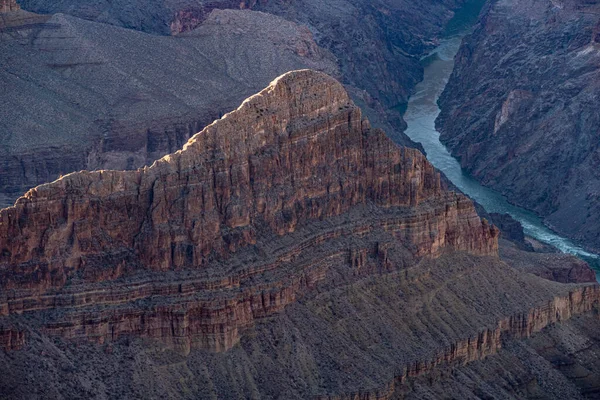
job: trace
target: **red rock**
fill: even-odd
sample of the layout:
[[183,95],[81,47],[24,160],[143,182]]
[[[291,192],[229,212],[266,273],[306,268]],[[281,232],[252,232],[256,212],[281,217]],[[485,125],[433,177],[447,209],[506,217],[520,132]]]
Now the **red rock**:
[[[6,297],[0,301],[1,315],[59,308],[73,309],[61,319],[47,324],[45,332],[77,340],[90,340],[100,343],[129,334],[163,339],[186,353],[192,346],[219,351],[230,349],[254,320],[280,311],[323,280],[332,263],[349,264],[356,275],[398,268],[388,253],[389,244],[377,242],[333,251],[335,240],[383,234],[411,252],[413,257],[435,257],[445,251],[465,250],[478,255],[497,255],[498,230],[478,218],[471,201],[462,195],[442,190],[439,174],[418,150],[397,147],[381,130],[371,129],[340,83],[325,74],[304,70],[285,74],[260,93],[246,100],[240,107],[195,135],[181,150],[154,163],[151,167],[133,171],[77,172],[31,190],[12,207],[0,211],[0,283]],[[303,240],[282,247],[241,268],[227,265],[236,260],[235,254],[256,243],[273,243],[298,230],[311,232],[308,224],[357,211],[358,207],[372,207],[371,216],[341,220]],[[155,273],[141,284],[126,280],[110,287],[88,285],[141,273]],[[193,275],[184,281],[160,281],[161,273],[189,270]],[[131,303],[135,301],[158,295],[172,299],[143,309]],[[233,271],[214,279],[199,276],[202,270]],[[118,308],[104,307],[101,312],[90,311],[88,307],[124,304]],[[328,246],[321,258],[315,256],[321,244]],[[80,284],[62,287],[73,278]],[[205,298],[195,299],[194,294],[206,294]],[[277,274],[264,281],[263,274]]]
[[0,0],[0,12],[2,13],[16,11],[20,10],[20,7],[16,1],[17,0]]

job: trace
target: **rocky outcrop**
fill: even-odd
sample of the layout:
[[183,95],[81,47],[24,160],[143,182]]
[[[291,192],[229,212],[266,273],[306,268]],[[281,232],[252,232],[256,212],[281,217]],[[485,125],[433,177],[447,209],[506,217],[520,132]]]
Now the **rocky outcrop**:
[[160,37],[61,15],[43,17],[23,11],[7,14],[0,22],[0,78],[3,83],[0,112],[3,123],[0,133],[0,206],[7,206],[31,187],[54,180],[61,175],[84,169],[137,169],[181,148],[191,136],[262,88],[279,75],[292,69],[309,68],[337,75],[337,66],[334,56],[317,46],[305,28],[271,15],[252,11],[214,10],[204,21],[202,26],[182,37]]
[[405,367],[400,375],[394,377],[393,381],[384,388],[374,391],[352,393],[330,396],[316,397],[320,400],[341,400],[364,399],[387,400],[396,398],[406,391],[405,387],[411,379],[430,374],[436,369],[454,365],[465,365],[474,361],[479,361],[497,353],[502,347],[503,340],[509,340],[529,338],[534,334],[554,323],[568,320],[573,316],[597,310],[600,303],[600,286],[596,285],[577,290],[564,297],[556,298],[544,306],[535,308],[524,314],[516,315],[500,320],[495,328],[482,330],[476,337],[465,339],[457,342],[431,360],[422,360]]
[[[380,130],[372,129],[341,85],[325,74],[303,69],[283,75],[231,113],[199,132],[179,151],[137,171],[106,171],[73,173],[31,190],[12,207],[0,211],[0,281],[6,294],[0,306],[3,315],[62,308],[101,307],[116,303],[124,306],[97,313],[65,313],[60,320],[45,327],[46,331],[62,336],[102,342],[130,334],[164,339],[187,352],[192,347],[222,351],[239,342],[240,332],[252,325],[254,320],[280,311],[315,286],[327,273],[331,263],[349,264],[356,275],[396,268],[391,263],[387,248],[397,240],[411,257],[437,257],[445,251],[462,250],[481,255],[496,255],[498,230],[479,219],[469,199],[442,189],[439,174],[418,150],[397,147]],[[306,237],[307,223],[327,219],[329,226],[292,245],[280,243],[282,237],[300,230],[299,237]],[[242,266],[236,264],[250,245],[264,247],[268,243],[276,249]],[[335,245],[336,237],[368,235],[388,238],[350,246]],[[169,300],[141,310],[126,304],[165,295]],[[353,218],[356,207],[371,207],[369,224]],[[186,273],[186,281],[163,282],[160,273]],[[310,259],[324,241],[328,245],[321,258]],[[155,274],[136,285],[132,281],[139,273]],[[336,227],[335,217],[345,218],[353,227]],[[102,283],[120,278],[119,282],[108,292]],[[265,285],[259,276],[273,275]],[[201,291],[206,299],[193,299]]]
[[20,10],[20,7],[16,0],[0,0],[0,12],[3,13],[11,12]]
[[596,282],[596,274],[587,263],[572,255],[560,253],[541,253],[529,251],[524,251],[513,243],[506,242],[501,240],[500,253],[502,259],[514,268],[527,272],[532,273],[543,278],[565,283],[575,283]]
[[218,9],[247,9],[252,8],[246,6],[243,0],[242,2],[235,0],[219,0],[211,2],[188,2],[187,6],[181,7],[181,5],[176,6],[172,11],[173,14],[172,19],[169,24],[171,35],[177,35],[194,30],[203,23],[213,10]]
[[442,398],[451,392],[454,397],[467,398],[472,396],[499,399],[506,398],[527,399],[540,396],[553,400],[594,398],[598,390],[599,377],[598,372],[600,339],[597,334],[600,323],[597,313],[591,312],[551,326],[525,340],[506,339],[496,355],[477,362],[455,367],[451,370],[441,368],[433,373],[412,380],[410,387],[400,391],[407,399],[416,399],[425,397]]
[[0,327],[0,348],[7,351],[21,350],[25,344],[25,332],[17,330],[11,327]]
[[456,66],[440,102],[442,111],[437,121],[442,140],[460,160],[463,167],[484,184],[503,192],[510,201],[534,211],[544,217],[544,221],[554,229],[594,250],[600,250],[600,229],[598,191],[600,185],[598,155],[598,127],[600,120],[598,96],[600,77],[600,45],[596,39],[600,8],[597,2],[575,0],[546,2],[502,0],[491,2],[473,33],[465,39],[456,58]]
[[[320,260],[328,265],[325,272],[294,302],[265,318],[261,317],[241,330],[241,338],[228,351],[203,351],[196,340],[185,357],[185,332],[195,339],[201,336],[197,322],[218,314],[217,308],[202,309],[200,315],[187,314],[191,309],[177,300],[177,294],[155,295],[144,300],[73,306],[65,299],[55,301],[52,309],[29,311],[3,318],[28,327],[25,346],[20,351],[0,352],[1,390],[15,399],[25,398],[33,392],[55,398],[68,398],[86,392],[88,384],[101,387],[100,393],[116,393],[123,397],[136,397],[145,393],[173,393],[184,398],[206,398],[212,394],[220,398],[235,398],[258,392],[257,397],[314,398],[343,398],[344,393],[387,396],[392,389],[395,396],[406,392],[408,398],[422,377],[432,386],[461,370],[500,363],[510,370],[511,362],[504,362],[502,352],[519,338],[526,337],[556,320],[562,324],[582,311],[593,318],[598,295],[598,286],[579,287],[552,282],[514,270],[494,257],[481,257],[459,252],[447,252],[434,259],[411,260],[393,235],[387,236],[387,257],[375,256],[377,248],[366,246],[372,240],[383,242],[385,234],[354,226],[335,240],[331,234],[314,241],[287,264],[280,262],[275,269],[251,277],[236,290],[240,295],[247,292],[249,282],[263,286],[263,298],[249,306],[253,311],[274,304],[281,298],[278,291],[268,289],[283,270],[285,276],[300,264]],[[211,297],[215,305],[228,289],[191,289],[186,287],[187,274],[182,274],[183,296],[192,295],[197,303]],[[307,233],[300,229],[271,243],[276,248],[297,243]],[[163,335],[137,339],[131,329],[151,326]],[[477,382],[498,385],[506,390],[518,390],[518,382],[507,383],[492,376]],[[338,226],[344,215],[310,225],[315,232],[332,223]],[[365,262],[358,262],[366,272],[361,274],[350,262],[367,247]],[[119,323],[123,310],[136,310],[128,322]],[[351,223],[361,215],[368,220],[375,208],[344,220]],[[388,269],[372,269],[384,258],[390,263]],[[110,291],[118,281],[96,289],[96,293]],[[231,319],[232,314],[223,309],[219,319],[223,322]],[[61,370],[66,378],[57,382],[49,378]],[[219,271],[229,275],[230,265],[220,264]],[[167,283],[177,283],[165,272],[160,274]],[[115,326],[115,331],[98,329],[103,324]],[[477,390],[478,384],[461,389],[470,393]],[[338,249],[346,249],[341,256],[328,257]],[[24,377],[31,377],[31,384],[24,390]],[[236,378],[231,377],[240,370],[248,372]],[[78,290],[75,284],[60,291]],[[272,248],[259,244],[268,255]],[[242,266],[247,258],[238,253]],[[133,286],[137,280],[129,277],[128,282]],[[42,361],[46,368],[36,368]],[[356,250],[347,251],[349,244]]]

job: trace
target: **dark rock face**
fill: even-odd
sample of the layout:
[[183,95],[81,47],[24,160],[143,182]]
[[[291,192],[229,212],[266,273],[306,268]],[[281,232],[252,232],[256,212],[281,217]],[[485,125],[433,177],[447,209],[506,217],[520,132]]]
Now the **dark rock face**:
[[500,190],[513,202],[537,212],[556,230],[583,243],[592,249],[600,250],[600,202],[597,197],[600,186],[600,102],[598,97],[600,77],[600,46],[597,40],[600,6],[597,2],[572,0],[547,2],[502,0],[491,3],[472,35],[466,38],[456,59],[456,67],[440,101],[442,112],[437,122],[442,140],[461,161],[462,166],[484,184]]
[[49,2],[45,0],[23,0],[24,9],[40,13],[65,13],[81,18],[162,35],[178,35],[192,30],[203,24],[214,9],[251,9],[269,12],[305,26],[313,33],[318,44],[334,53],[341,68],[342,82],[348,86],[353,98],[365,112],[374,126],[382,128],[400,144],[414,146],[406,136],[401,133],[405,126],[401,116],[409,95],[422,75],[422,68],[419,62],[420,57],[433,47],[437,38],[453,15],[453,11],[474,0],[445,0],[441,1],[421,0],[381,0],[374,3],[360,0],[343,0],[332,3],[315,0],[299,2],[246,0],[241,1],[221,0],[209,1],[187,0],[154,0],[141,2],[121,1],[102,2],[95,0]]
[[526,238],[524,232],[522,224],[507,213],[502,214],[498,213],[488,213],[479,203],[474,203],[478,214],[482,218],[484,218],[497,227],[501,233],[501,238],[511,242],[519,248],[526,251],[534,251],[533,247]]
[[514,242],[519,244],[525,249],[530,249],[530,246],[527,246],[523,229],[521,223],[513,218],[508,214],[491,213],[490,216],[491,217],[490,221],[499,228],[502,233],[502,237],[506,239]]
[[435,45],[435,41],[453,15],[452,11],[457,9],[466,1],[456,0],[431,1],[397,0],[381,0],[373,2],[367,2],[360,0],[345,0],[333,2],[325,2],[318,0],[310,0],[302,2],[286,2],[258,1],[254,8],[279,15],[310,27],[319,45],[331,51],[339,59],[342,70],[343,82],[367,93],[366,102],[375,100],[381,104],[388,113],[388,118],[400,120],[399,110],[404,107],[414,87],[422,78],[422,69],[419,59]]
[[64,15],[40,16],[22,11],[8,14],[0,21],[0,94],[0,206],[7,206],[31,187],[56,179],[60,175],[84,169],[133,169],[148,165],[157,159],[182,147],[192,135],[285,72],[300,68],[310,68],[337,75],[337,66],[334,56],[317,46],[307,29],[272,15],[250,11],[215,10],[199,28],[184,37],[162,37],[91,22]]
[[524,341],[506,340],[496,356],[487,358],[483,361],[440,371],[428,376],[417,379],[413,382],[411,391],[404,391],[407,397],[398,397],[406,399],[444,398],[451,392],[454,398],[519,399],[541,398],[554,400],[573,399],[597,399],[600,379],[599,371],[600,363],[600,320],[596,313],[589,313],[550,327]]
[[500,253],[501,259],[514,268],[526,272],[531,273],[546,279],[564,283],[576,283],[595,282],[596,278],[595,273],[587,263],[572,255],[559,253],[538,253],[530,251],[524,251],[513,243],[502,240],[500,242]]

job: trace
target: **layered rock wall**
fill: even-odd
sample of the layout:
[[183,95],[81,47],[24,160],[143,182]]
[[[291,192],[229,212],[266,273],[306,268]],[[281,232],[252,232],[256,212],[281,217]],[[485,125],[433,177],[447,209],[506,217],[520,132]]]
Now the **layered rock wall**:
[[76,340],[103,342],[129,335],[158,338],[187,353],[193,347],[218,351],[227,350],[239,341],[242,332],[260,318],[279,312],[310,291],[337,266],[348,265],[350,277],[399,269],[413,258],[436,257],[447,251],[465,251],[478,255],[498,255],[498,230],[479,219],[470,199],[442,188],[439,174],[418,150],[398,147],[379,130],[371,128],[340,83],[322,73],[306,70],[286,73],[260,93],[247,99],[240,107],[195,135],[182,149],[157,161],[150,167],[134,171],[78,172],[31,190],[13,206],[0,211],[0,280],[3,290],[0,311],[3,316],[61,309],[60,317],[43,325],[46,333]]
[[20,10],[20,7],[16,0],[0,0],[0,13],[4,13],[9,12],[16,11]]
[[[371,202],[384,207],[416,207],[427,200],[438,199],[444,203],[449,200],[441,188],[439,175],[418,150],[397,148],[380,130],[371,130],[340,84],[323,74],[301,71],[284,75],[261,93],[246,100],[239,109],[211,125],[191,139],[183,149],[158,161],[151,167],[129,172],[113,171],[84,172],[67,175],[55,182],[32,189],[12,207],[0,211],[0,264],[2,268],[2,282],[5,288],[62,286],[71,272],[87,268],[109,271],[108,276],[118,277],[125,269],[139,268],[157,271],[201,267],[214,257],[224,257],[249,244],[255,243],[262,230],[280,235],[294,231],[298,224],[308,220],[328,218],[345,212],[355,205]],[[497,250],[497,230],[479,221],[470,202],[461,196],[455,196],[440,214],[434,236],[428,224],[422,230],[411,228],[419,221],[401,220],[396,223],[407,226],[405,240],[416,247],[416,252],[435,254],[444,246],[487,254]],[[429,248],[421,249],[423,240],[431,241]],[[446,217],[452,221],[450,226],[443,221]]]
[[456,58],[455,68],[440,100],[441,112],[437,122],[441,134],[440,138],[460,161],[462,166],[485,185],[500,191],[512,202],[536,212],[555,230],[578,241],[594,250],[600,250],[600,204],[598,192],[600,185],[599,167],[600,153],[599,143],[600,107],[597,94],[600,89],[600,45],[596,40],[600,15],[600,4],[595,1],[572,0],[539,2],[535,1],[500,0],[490,3],[471,36],[466,37]]
[[407,384],[409,380],[430,373],[440,366],[461,364],[461,365],[480,360],[497,353],[502,346],[503,338],[524,339],[554,323],[565,321],[576,315],[592,311],[597,311],[600,304],[600,286],[595,285],[578,289],[563,297],[557,297],[545,305],[532,309],[527,313],[511,316],[499,321],[496,327],[483,330],[475,337],[459,341],[433,359],[429,360],[422,360],[408,366],[386,387],[376,391],[369,391],[329,396],[318,396],[318,400],[351,400],[355,399],[378,400],[387,400],[395,398],[396,393],[400,386]]

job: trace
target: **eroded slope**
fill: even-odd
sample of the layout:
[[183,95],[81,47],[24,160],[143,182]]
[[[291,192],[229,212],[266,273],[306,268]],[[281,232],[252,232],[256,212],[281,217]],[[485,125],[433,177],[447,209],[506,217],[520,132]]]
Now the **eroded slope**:
[[437,122],[442,140],[461,161],[462,166],[482,182],[506,194],[510,201],[539,213],[554,229],[596,250],[600,248],[599,196],[600,180],[599,172],[600,104],[598,95],[600,78],[600,7],[597,1],[570,0],[560,1],[522,1],[503,0],[492,2],[472,35],[466,38],[456,59],[456,66],[449,83],[440,99],[442,111]]

